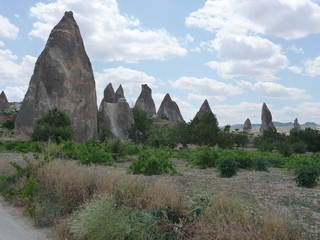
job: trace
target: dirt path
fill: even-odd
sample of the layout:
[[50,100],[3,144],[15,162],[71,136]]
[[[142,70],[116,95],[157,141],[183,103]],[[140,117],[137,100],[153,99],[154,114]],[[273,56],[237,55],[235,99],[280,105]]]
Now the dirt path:
[[23,215],[23,211],[19,208],[12,207],[8,202],[7,203],[1,195],[0,197],[0,240],[45,240],[50,239],[46,235],[50,231],[43,229],[36,229],[33,225],[31,220]]

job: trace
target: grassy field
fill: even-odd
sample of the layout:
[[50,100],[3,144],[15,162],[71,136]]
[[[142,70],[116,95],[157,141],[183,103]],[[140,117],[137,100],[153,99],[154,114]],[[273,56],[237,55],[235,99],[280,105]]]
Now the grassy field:
[[[192,168],[184,160],[172,159],[182,176],[172,176],[165,174],[149,176],[127,174],[127,169],[131,162],[129,158],[127,161],[116,162],[114,166],[79,166],[75,161],[65,160],[54,160],[36,171],[36,178],[39,182],[38,186],[41,190],[42,204],[32,205],[32,216],[38,226],[50,225],[58,235],[57,239],[86,239],[80,237],[74,232],[76,228],[69,228],[70,221],[75,218],[74,211],[78,211],[80,206],[91,201],[98,194],[108,194],[114,198],[117,203],[125,203],[125,207],[154,212],[158,210],[176,212],[176,220],[170,219],[169,214],[165,216],[169,219],[162,219],[160,229],[174,232],[176,238],[185,239],[318,239],[320,235],[320,189],[319,185],[312,189],[297,187],[294,181],[292,172],[285,169],[269,168],[269,172],[263,172],[242,170],[235,176],[231,178],[221,178],[216,168],[200,169],[196,167]],[[16,161],[20,164],[24,163],[20,154],[12,153],[0,153],[0,175],[14,174],[14,170],[7,161]],[[16,205],[30,207],[26,198],[20,196],[12,199]],[[153,235],[140,239],[155,239]],[[189,217],[194,217],[194,221],[189,221]],[[33,158],[30,153],[27,158]]]

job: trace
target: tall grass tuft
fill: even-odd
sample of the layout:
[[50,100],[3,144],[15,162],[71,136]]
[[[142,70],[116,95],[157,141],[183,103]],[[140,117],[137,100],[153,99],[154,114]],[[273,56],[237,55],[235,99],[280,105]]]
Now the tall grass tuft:
[[280,216],[277,214],[271,213],[264,215],[260,218],[247,215],[240,207],[240,206],[224,195],[215,195],[212,200],[212,205],[205,210],[192,224],[187,225],[188,239],[200,240],[213,239],[226,239],[230,240],[239,239],[253,240],[258,239],[263,239],[274,240],[279,239],[283,240],[296,239],[303,239],[298,227],[293,228],[290,224],[289,218],[284,216]]

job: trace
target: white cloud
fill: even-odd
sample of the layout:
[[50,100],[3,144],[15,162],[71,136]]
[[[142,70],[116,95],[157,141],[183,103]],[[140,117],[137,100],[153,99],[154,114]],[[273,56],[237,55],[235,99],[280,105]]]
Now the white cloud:
[[15,54],[14,56],[11,51],[7,49],[4,50],[0,49],[0,73],[1,79],[0,86],[3,84],[8,84],[10,85],[15,84],[24,85],[28,84],[29,81],[33,72],[35,61],[36,63],[36,58],[31,56],[27,55],[22,59],[21,63],[16,63],[16,60],[18,60],[18,58]]
[[117,61],[136,62],[142,59],[150,59],[163,60],[174,57],[186,55],[187,50],[181,47],[176,38],[172,36],[164,29],[143,29],[138,19],[131,17],[120,15],[116,0],[93,0],[89,1],[73,0],[58,0],[47,4],[39,3],[34,7],[30,9],[31,16],[38,18],[38,22],[34,23],[34,29],[30,32],[30,36],[39,37],[46,40],[51,29],[56,25],[63,15],[64,11],[73,11],[76,20],[80,28],[88,54],[92,60],[111,61]]
[[318,23],[320,20],[320,7],[314,2],[310,0],[297,0],[295,1],[289,0],[208,0],[203,8],[191,13],[185,20],[185,24],[190,27],[199,27],[211,32],[218,31],[225,31],[240,34],[246,34],[251,32],[277,36],[288,40],[293,39],[301,38],[311,33],[316,33],[320,32],[320,26]]
[[313,59],[309,59],[305,61],[304,60],[304,65],[307,76],[308,75],[312,77],[314,77],[320,75],[320,56]]
[[[261,123],[261,115],[262,103],[256,103],[242,102],[240,103],[236,105],[230,105],[226,104],[222,105],[217,105],[211,106],[212,111],[216,114],[219,124],[219,125],[234,124],[243,124],[248,117],[252,123]],[[268,107],[272,106],[273,105],[268,105]],[[230,122],[230,119],[232,119],[232,122]]]
[[194,42],[194,38],[189,34],[186,35],[186,40],[190,42]]
[[289,70],[297,74],[303,73],[302,72],[303,69],[300,67],[295,66],[292,66],[288,67]]
[[23,100],[28,88],[28,85],[25,85],[21,86],[16,86],[10,87],[12,86],[7,86],[4,90],[4,91],[9,102],[21,102]]
[[294,44],[286,49],[289,51],[292,51],[299,54],[304,54],[304,52],[302,48],[297,48]]
[[[192,90],[199,95],[203,95],[207,96],[208,99],[221,100],[225,100],[227,96],[232,96],[241,94],[242,92],[241,88],[237,86],[233,86],[232,84],[227,84],[223,82],[219,82],[215,80],[207,78],[182,77],[175,81],[170,81],[170,83],[173,88],[180,89],[185,89]],[[198,98],[194,95],[189,95],[189,98],[194,99]],[[197,99],[201,100],[204,98],[200,99],[199,98]]]
[[199,47],[197,47],[195,48],[190,49],[191,52],[199,52],[200,54],[201,50]]
[[286,56],[282,54],[281,47],[269,41],[269,40],[258,37],[228,34],[217,34],[217,38],[209,43],[209,44],[214,50],[218,52],[217,56],[221,59],[226,61],[221,62],[215,61],[208,62],[207,65],[212,69],[216,69],[219,75],[225,79],[243,76],[254,78],[261,81],[268,81],[276,79],[274,74],[287,66],[288,60]]
[[13,39],[17,38],[19,30],[19,28],[12,24],[11,24],[9,20],[1,15],[0,16],[0,37],[3,37]]
[[[156,80],[154,77],[150,76],[143,72],[126,68],[121,66],[117,68],[112,68],[104,69],[102,73],[95,72],[95,78],[97,91],[98,103],[100,104],[103,95],[103,91],[106,86],[111,82],[115,91],[121,83],[124,90],[125,97],[129,95],[140,93],[141,89],[141,84],[147,84],[149,87],[154,88],[156,87]],[[129,102],[135,100],[137,99],[127,99]]]
[[283,85],[270,82],[260,82],[253,84],[250,83],[245,81],[240,81],[242,82],[238,82],[239,86],[246,87],[250,88],[252,91],[256,91],[260,93],[264,98],[276,99],[280,99],[282,100],[287,99],[291,100],[296,99],[307,99],[311,98],[310,95],[309,95],[305,93],[306,91],[302,89],[285,87]]

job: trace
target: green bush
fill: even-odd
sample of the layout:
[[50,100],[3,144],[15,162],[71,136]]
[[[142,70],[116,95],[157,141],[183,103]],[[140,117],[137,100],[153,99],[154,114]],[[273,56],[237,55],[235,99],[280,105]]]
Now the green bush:
[[299,166],[302,165],[306,165],[313,164],[320,165],[320,153],[314,153],[309,155],[303,154],[294,154],[287,158],[286,161],[285,167],[287,167],[289,169],[295,169]]
[[238,169],[238,165],[235,159],[236,158],[234,158],[225,157],[220,159],[218,167],[218,171],[220,172],[220,177],[227,178],[229,178],[237,174]]
[[2,128],[8,129],[9,130],[13,130],[15,128],[14,121],[15,120],[9,120],[5,121],[2,125]]
[[234,151],[237,164],[238,163],[238,168],[248,169],[252,168],[254,163],[254,160],[252,156],[251,157],[249,152],[242,149],[240,150]]
[[208,167],[214,167],[216,164],[219,158],[219,154],[218,153],[214,148],[206,146],[202,146],[198,147],[191,161],[192,164],[197,165],[198,165],[200,168],[205,169]]
[[162,147],[166,147],[175,148],[177,145],[176,136],[176,132],[174,128],[165,128],[158,126],[160,125],[156,125],[149,128],[146,134],[147,134],[147,138],[144,144],[148,146],[159,148]]
[[301,141],[293,143],[292,144],[293,151],[294,153],[303,154],[307,152],[307,144]]
[[62,112],[56,108],[48,111],[47,115],[37,120],[35,129],[31,136],[32,141],[48,142],[50,138],[50,140],[58,144],[63,141],[71,140],[74,134],[74,130],[72,128],[72,123],[68,116],[63,112]]
[[75,213],[74,217],[69,225],[69,231],[73,234],[75,239],[98,240],[103,240],[107,239],[114,240],[118,240],[153,239],[152,232],[153,227],[157,224],[157,220],[151,213],[135,209],[117,205],[112,197],[106,194],[97,196],[91,201],[84,204],[82,208]]
[[80,144],[70,141],[64,142],[63,151],[64,152],[66,157],[68,158],[72,158],[79,161],[82,164],[110,164],[113,162],[112,157],[112,155],[108,150],[105,144],[100,142],[95,141],[92,139],[87,139],[89,140],[84,140],[82,144]]
[[163,173],[172,174],[178,174],[178,173],[175,168],[175,164],[169,159],[170,157],[170,153],[161,149],[145,148],[140,151],[140,153],[138,159],[133,160],[132,163],[129,168],[128,171],[134,174],[155,175]]
[[32,152],[38,153],[42,152],[43,148],[41,144],[39,142],[35,142],[16,140],[18,141],[9,141],[3,142],[3,148],[11,152],[19,152],[23,153]]
[[255,160],[254,169],[257,171],[264,171],[269,172],[268,167],[267,169],[268,163],[265,159],[266,158],[260,157]]
[[295,173],[294,173],[296,177],[294,179],[298,186],[303,187],[311,188],[316,186],[319,179],[320,173],[320,166],[317,164],[313,164],[315,163],[311,164],[305,165],[300,165],[296,168]]

